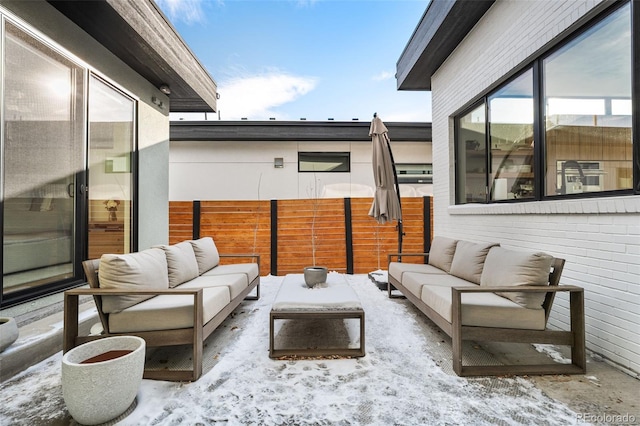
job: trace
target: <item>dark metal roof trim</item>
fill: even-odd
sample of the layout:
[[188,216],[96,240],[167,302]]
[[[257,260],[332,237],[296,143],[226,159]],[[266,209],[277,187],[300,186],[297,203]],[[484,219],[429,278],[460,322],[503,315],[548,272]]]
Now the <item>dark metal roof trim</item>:
[[397,86],[399,90],[431,90],[431,77],[493,4],[496,0],[432,0],[425,12],[399,59],[396,66],[396,71]]
[[216,111],[217,88],[215,82],[164,15],[151,0],[46,0],[54,7],[94,38],[134,70],[157,87],[165,83],[171,88],[170,103],[170,112],[212,112]]
[[[170,141],[177,141],[367,141],[371,141],[369,134],[370,122],[293,121],[171,121],[170,126]],[[384,122],[388,129],[391,141],[401,141],[432,142],[432,123],[420,122]]]

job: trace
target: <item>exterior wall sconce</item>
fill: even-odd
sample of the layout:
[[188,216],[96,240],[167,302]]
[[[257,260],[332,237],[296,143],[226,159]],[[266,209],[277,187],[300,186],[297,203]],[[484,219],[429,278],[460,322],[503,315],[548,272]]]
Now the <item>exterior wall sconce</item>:
[[283,158],[279,157],[281,158],[274,158],[274,168],[282,168],[284,167]]
[[171,94],[171,90],[168,84],[162,84],[159,86],[159,90],[167,96]]
[[164,103],[156,97],[154,95],[151,100],[153,104],[157,106],[158,108],[163,109],[164,109]]

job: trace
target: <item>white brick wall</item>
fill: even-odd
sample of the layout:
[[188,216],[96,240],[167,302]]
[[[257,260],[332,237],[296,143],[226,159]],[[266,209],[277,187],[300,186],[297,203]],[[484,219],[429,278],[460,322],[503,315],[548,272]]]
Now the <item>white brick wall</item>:
[[[634,196],[564,201],[547,201],[502,205],[454,206],[454,165],[453,114],[521,63],[526,62],[550,41],[574,22],[603,5],[597,0],[539,1],[498,0],[432,78],[434,193],[434,234],[475,241],[496,241],[507,247],[544,251],[567,260],[561,283],[585,287],[587,349],[601,355],[632,375],[640,376],[640,197]],[[563,295],[556,298],[550,321],[552,327],[566,327],[568,323],[568,297]]]

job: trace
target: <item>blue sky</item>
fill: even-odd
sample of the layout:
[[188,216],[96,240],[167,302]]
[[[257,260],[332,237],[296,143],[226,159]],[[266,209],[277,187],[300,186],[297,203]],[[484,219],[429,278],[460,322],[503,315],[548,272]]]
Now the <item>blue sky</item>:
[[[396,63],[426,8],[429,0],[207,0],[155,0],[158,5],[217,83],[221,98],[218,102],[219,118],[223,120],[267,120],[272,117],[278,120],[324,120],[331,118],[338,120],[370,120],[375,111],[384,121],[431,121],[431,100],[429,92],[400,91],[396,90]],[[172,119],[204,119],[204,114],[173,114]],[[218,119],[218,114],[207,114],[208,119]]]

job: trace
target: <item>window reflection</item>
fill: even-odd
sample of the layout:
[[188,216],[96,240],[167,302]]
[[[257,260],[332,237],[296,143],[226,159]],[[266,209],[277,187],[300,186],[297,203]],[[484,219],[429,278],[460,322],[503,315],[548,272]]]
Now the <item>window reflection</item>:
[[457,132],[456,199],[456,203],[486,202],[486,123],[485,104],[483,103],[470,112],[458,119]]
[[546,141],[546,196],[628,189],[632,188],[631,78],[631,37],[630,6],[628,4],[607,17],[558,51],[546,58],[543,63]]
[[497,200],[534,197],[534,173],[533,136],[533,73],[531,68],[523,74],[502,88],[489,98],[490,130],[491,159],[490,182],[490,200]]

